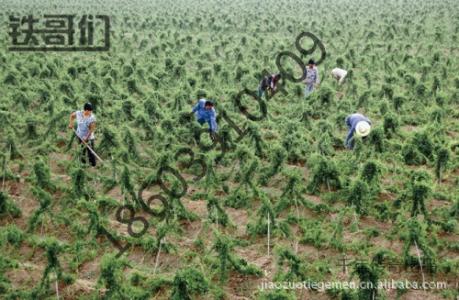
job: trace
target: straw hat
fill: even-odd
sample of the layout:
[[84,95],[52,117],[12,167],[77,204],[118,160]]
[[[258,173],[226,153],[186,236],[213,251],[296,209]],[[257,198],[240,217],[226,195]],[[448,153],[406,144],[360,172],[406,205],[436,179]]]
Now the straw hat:
[[364,137],[368,135],[370,133],[371,127],[369,123],[365,121],[359,121],[356,126],[356,135],[360,137]]

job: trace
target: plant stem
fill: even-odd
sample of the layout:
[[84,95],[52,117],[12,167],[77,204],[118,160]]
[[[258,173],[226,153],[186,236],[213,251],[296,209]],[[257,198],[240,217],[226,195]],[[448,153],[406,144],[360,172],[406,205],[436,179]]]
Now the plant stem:
[[59,300],[59,295],[58,280],[58,276],[56,271],[55,274],[56,272],[56,277],[55,286],[57,299]]
[[268,252],[267,250],[268,254],[266,255],[270,256],[270,216],[269,212],[268,212],[267,231],[268,247]]
[[425,278],[423,270],[422,263],[420,255],[420,252],[417,244],[415,240],[414,242],[416,249],[417,254],[420,267],[423,280],[423,290],[424,288]]
[[[297,220],[297,226],[299,221],[300,220],[299,211],[297,200],[297,198],[295,198],[295,204]],[[297,254],[298,250],[298,239],[296,234],[295,236],[295,254]]]
[[154,269],[153,274],[156,274],[156,270],[159,263],[159,258],[161,250],[161,246],[162,246],[163,239],[160,239],[160,241],[158,251],[156,256]]

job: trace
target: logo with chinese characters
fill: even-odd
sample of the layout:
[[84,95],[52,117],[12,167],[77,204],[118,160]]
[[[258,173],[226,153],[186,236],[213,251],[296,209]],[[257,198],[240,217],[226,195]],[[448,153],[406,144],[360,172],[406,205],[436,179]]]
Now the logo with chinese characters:
[[44,15],[41,19],[32,15],[19,17],[9,15],[9,28],[10,44],[9,51],[108,51],[110,47],[110,20],[108,16],[104,15],[82,15],[80,18],[75,15]]

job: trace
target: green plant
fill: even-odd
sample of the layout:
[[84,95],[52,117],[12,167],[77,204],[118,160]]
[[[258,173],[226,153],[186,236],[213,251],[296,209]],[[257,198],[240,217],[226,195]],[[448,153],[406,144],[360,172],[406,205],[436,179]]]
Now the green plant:
[[262,272],[260,269],[253,265],[248,264],[245,260],[238,257],[235,254],[231,253],[235,245],[234,241],[226,236],[216,233],[214,244],[212,249],[216,251],[217,254],[219,279],[221,284],[227,280],[229,270],[233,269],[238,272],[242,274],[260,276]]
[[55,185],[51,182],[50,171],[48,166],[40,159],[39,158],[35,164],[34,163],[33,169],[35,177],[35,181],[38,187],[49,190],[49,191],[53,191],[56,189]]
[[442,172],[446,169],[450,156],[448,149],[444,148],[442,148],[437,151],[437,153],[435,165],[435,174],[437,179],[440,184],[441,181],[441,176]]
[[0,191],[0,216],[3,216],[7,214],[13,216],[11,217],[16,218],[21,217],[22,213],[20,209],[15,203],[10,200],[8,194],[2,191]]
[[[278,270],[275,276],[275,281],[305,281],[308,279],[306,275],[306,264],[297,256],[289,249],[284,248],[280,248],[277,250],[278,262],[277,260]],[[284,265],[287,265],[287,271],[283,271],[284,269]]]
[[369,264],[365,262],[357,262],[354,267],[353,274],[358,276],[360,281],[361,286],[358,291],[358,300],[376,299],[378,292],[379,279],[382,274],[382,271],[380,267],[374,264]]
[[341,188],[341,181],[339,177],[340,175],[335,163],[331,160],[320,157],[316,161],[313,168],[312,175],[312,179],[308,185],[308,189],[311,193],[315,193],[319,192],[321,186],[325,185],[330,192],[332,188],[337,189]]
[[36,227],[39,222],[43,222],[43,218],[45,213],[49,215],[53,214],[52,213],[51,208],[52,202],[52,198],[51,194],[50,194],[44,190],[38,187],[33,187],[32,192],[34,195],[38,200],[40,205],[39,207],[32,215],[29,219],[28,230],[31,231],[35,230]]
[[173,282],[173,285],[171,299],[174,300],[189,300],[193,299],[196,295],[203,295],[207,293],[209,289],[209,284],[205,277],[200,272],[195,269],[190,268],[186,268],[186,269],[178,271],[175,275]]
[[207,206],[208,216],[211,222],[222,225],[223,226],[227,226],[229,222],[229,218],[225,211],[221,206],[219,203],[217,198],[213,196],[209,195],[206,198],[207,202]]
[[349,205],[352,205],[356,207],[356,211],[360,214],[365,215],[368,213],[369,207],[369,188],[367,183],[361,180],[357,179],[352,185],[349,190],[347,200]]
[[119,259],[115,258],[113,254],[106,254],[101,258],[100,269],[100,276],[98,280],[99,285],[103,284],[106,289],[103,299],[108,299],[119,298],[124,299],[128,298],[126,287],[123,283],[123,269],[129,264],[123,259]]

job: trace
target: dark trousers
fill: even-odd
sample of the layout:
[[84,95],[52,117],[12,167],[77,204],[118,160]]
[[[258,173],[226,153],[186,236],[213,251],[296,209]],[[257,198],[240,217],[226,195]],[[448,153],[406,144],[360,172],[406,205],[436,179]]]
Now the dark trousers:
[[[85,152],[87,152],[87,156],[92,167],[96,166],[96,158],[94,154],[84,145],[80,139],[78,139],[80,146],[81,144],[82,149],[81,158],[81,162],[85,164],[86,163]],[[94,140],[88,140],[87,143],[93,150],[94,148]]]

